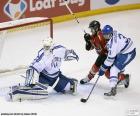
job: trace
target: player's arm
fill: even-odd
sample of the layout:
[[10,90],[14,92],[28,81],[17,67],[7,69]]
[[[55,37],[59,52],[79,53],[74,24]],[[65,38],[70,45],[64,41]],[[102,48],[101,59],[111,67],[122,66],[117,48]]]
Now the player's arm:
[[91,39],[91,35],[89,33],[85,33],[84,35],[84,39],[86,43],[85,48],[88,52],[90,50],[93,49],[92,45],[90,41]]
[[39,74],[45,67],[45,66],[42,59],[44,57],[44,53],[42,48],[38,53],[37,57],[35,58],[26,71],[26,74],[25,85],[28,86],[31,84],[32,84],[34,75],[35,72]]
[[78,55],[76,53],[73,49],[68,49],[61,45],[58,46],[62,46],[58,48],[57,46],[57,49],[54,49],[53,52],[54,57],[58,58],[63,59],[66,61],[75,60],[75,58],[78,62],[79,58]]

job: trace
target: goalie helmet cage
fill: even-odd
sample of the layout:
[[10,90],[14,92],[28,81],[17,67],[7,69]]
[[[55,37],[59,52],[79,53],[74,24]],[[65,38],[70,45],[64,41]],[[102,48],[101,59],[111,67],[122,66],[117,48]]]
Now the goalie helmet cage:
[[[4,67],[4,69],[1,65],[1,63],[6,62],[8,61],[2,60],[1,62],[1,59],[5,59],[1,57],[4,55],[2,54],[6,54],[5,51],[5,47],[7,46],[5,41],[7,40],[5,39],[9,39],[10,40],[9,45],[11,41],[12,42],[13,42],[12,39],[10,41],[11,35],[7,37],[7,35],[12,34],[14,33],[14,37],[17,37],[18,39],[17,45],[19,41],[23,42],[23,38],[19,37],[21,36],[25,36],[26,35],[26,39],[29,33],[30,36],[30,30],[31,32],[32,30],[32,35],[36,35],[38,34],[38,30],[41,30],[39,31],[44,33],[42,34],[47,34],[43,37],[52,37],[53,39],[53,20],[49,18],[43,17],[35,17],[31,18],[26,18],[12,21],[1,23],[0,22],[0,74],[6,73],[8,72],[12,72],[18,70],[25,69],[27,68],[27,64],[23,65],[24,64],[20,64],[16,66],[11,68],[12,67],[8,68],[10,67]],[[15,53],[17,49],[19,49],[20,48],[17,48],[13,49],[13,54],[15,50]],[[16,33],[21,33],[20,36],[17,36]],[[43,38],[39,36],[38,38],[45,39]],[[29,40],[31,37],[31,36],[28,38]],[[14,63],[14,61],[10,62],[13,63]],[[26,47],[26,43],[24,46]],[[20,60],[22,59],[18,59],[16,60]],[[28,33],[28,34],[27,34],[24,33]],[[36,42],[36,37],[35,40]],[[10,58],[9,55],[8,57]],[[28,41],[27,43],[29,43]],[[6,53],[8,54],[10,53]],[[25,53],[24,55],[26,55]]]

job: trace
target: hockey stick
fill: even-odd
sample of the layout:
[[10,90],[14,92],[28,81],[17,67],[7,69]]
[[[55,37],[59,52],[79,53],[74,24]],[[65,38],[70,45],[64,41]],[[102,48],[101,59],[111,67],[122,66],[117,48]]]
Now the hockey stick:
[[99,75],[97,79],[95,82],[95,83],[92,88],[87,98],[81,98],[81,102],[85,103],[86,102],[87,102],[89,98],[95,87],[100,77]]
[[[68,0],[65,0],[65,4],[70,13],[74,18],[76,22],[80,25],[80,23],[78,19],[74,13],[72,11],[66,2]],[[86,33],[85,29],[82,29],[84,33]],[[80,26],[80,28],[81,28],[81,27]]]

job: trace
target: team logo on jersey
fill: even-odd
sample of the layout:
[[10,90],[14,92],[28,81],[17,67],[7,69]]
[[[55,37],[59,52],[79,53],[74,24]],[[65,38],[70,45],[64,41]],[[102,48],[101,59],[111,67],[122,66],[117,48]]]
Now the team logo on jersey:
[[4,12],[7,16],[13,20],[19,19],[23,14],[26,10],[27,8],[27,3],[23,0],[9,0],[4,7]]
[[119,2],[121,0],[105,0],[106,3],[110,5],[113,5]]

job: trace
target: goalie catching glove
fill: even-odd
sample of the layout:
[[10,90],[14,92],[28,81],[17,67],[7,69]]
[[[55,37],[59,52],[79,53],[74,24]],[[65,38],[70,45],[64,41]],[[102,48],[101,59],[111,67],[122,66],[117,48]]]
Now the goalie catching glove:
[[75,60],[75,58],[78,62],[79,58],[77,54],[76,54],[74,50],[70,49],[72,50],[66,50],[65,55],[65,61]]

